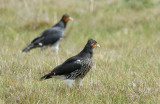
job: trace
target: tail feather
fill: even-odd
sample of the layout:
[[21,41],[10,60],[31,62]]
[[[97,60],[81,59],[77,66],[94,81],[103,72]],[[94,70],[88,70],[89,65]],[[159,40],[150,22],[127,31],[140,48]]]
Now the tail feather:
[[30,45],[26,47],[26,48],[21,51],[23,52],[27,52],[31,50],[33,47],[34,49],[34,44],[30,44]]
[[49,73],[45,75],[40,78],[40,81],[47,79],[52,78],[52,73]]

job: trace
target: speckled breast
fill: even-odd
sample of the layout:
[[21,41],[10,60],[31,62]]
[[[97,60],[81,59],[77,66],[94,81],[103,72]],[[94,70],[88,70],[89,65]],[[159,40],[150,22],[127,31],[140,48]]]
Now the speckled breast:
[[85,76],[89,71],[92,67],[93,65],[92,59],[88,59],[90,58],[86,59],[82,61],[81,62],[82,66],[81,69],[78,69],[66,76],[67,79],[73,79],[80,78],[84,78]]

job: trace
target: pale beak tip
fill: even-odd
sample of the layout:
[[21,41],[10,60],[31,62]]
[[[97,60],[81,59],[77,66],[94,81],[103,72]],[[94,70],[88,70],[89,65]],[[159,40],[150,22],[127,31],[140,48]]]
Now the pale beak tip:
[[71,17],[69,17],[69,20],[73,21],[75,20]]
[[97,47],[100,47],[99,43],[98,45],[97,43]]

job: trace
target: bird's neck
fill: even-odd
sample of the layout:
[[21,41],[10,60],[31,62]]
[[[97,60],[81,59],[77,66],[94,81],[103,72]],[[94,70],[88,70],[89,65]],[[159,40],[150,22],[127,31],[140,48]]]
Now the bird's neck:
[[93,48],[86,46],[85,46],[83,50],[79,53],[81,55],[79,56],[90,58],[94,57],[93,56]]
[[63,21],[64,20],[60,20],[55,26],[58,26],[64,29],[66,28],[67,22]]

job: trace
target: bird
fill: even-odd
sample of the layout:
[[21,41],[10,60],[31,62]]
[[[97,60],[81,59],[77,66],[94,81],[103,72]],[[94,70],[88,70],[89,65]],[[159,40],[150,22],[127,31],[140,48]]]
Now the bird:
[[43,49],[48,46],[51,46],[51,49],[55,51],[56,51],[57,55],[58,54],[59,44],[61,40],[64,36],[65,29],[69,20],[73,21],[73,18],[68,15],[69,14],[64,14],[58,23],[51,27],[43,31],[39,36],[32,40],[30,44],[24,49],[23,48],[22,52],[26,52],[30,51],[30,50],[35,48],[39,48]]
[[91,39],[89,39],[87,43],[83,49],[82,51],[81,51],[76,55],[72,57],[71,57],[65,61],[60,65],[56,66],[50,73],[46,74],[40,78],[40,81],[51,78],[55,78],[59,79],[64,80],[66,85],[70,88],[74,84],[78,87],[80,87],[82,85],[82,81],[83,79],[90,70],[92,68],[93,64],[93,49],[96,47],[100,47],[100,46],[95,40]]

